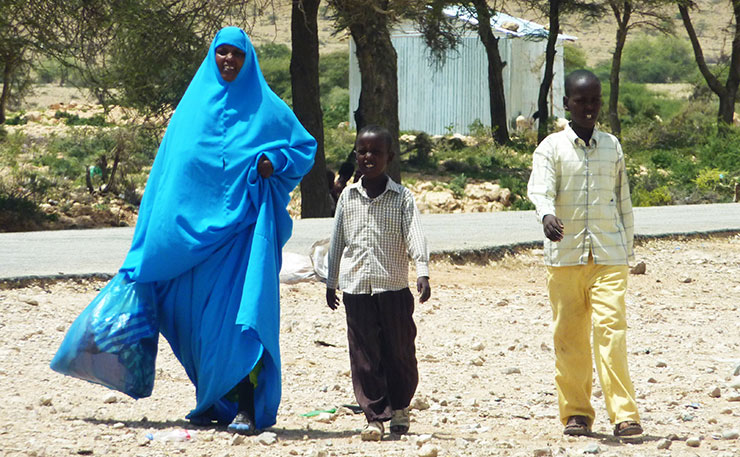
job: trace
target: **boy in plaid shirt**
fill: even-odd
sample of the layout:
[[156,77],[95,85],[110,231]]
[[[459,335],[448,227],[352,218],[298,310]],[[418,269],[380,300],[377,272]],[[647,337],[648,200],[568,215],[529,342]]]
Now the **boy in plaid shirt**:
[[387,129],[370,124],[358,132],[354,150],[362,178],[344,190],[338,199],[329,254],[326,298],[328,306],[333,310],[338,306],[337,287],[342,288],[347,320],[351,370],[355,396],[367,419],[367,424],[360,434],[363,441],[380,440],[384,432],[383,422],[390,420],[390,432],[402,434],[409,430],[408,407],[418,385],[418,375],[415,347],[416,326],[413,320],[414,298],[408,287],[408,254],[416,262],[418,299],[422,304],[430,297],[431,291],[428,279],[428,252],[417,209],[411,191],[387,177],[386,168],[393,156],[391,149],[392,136]]
[[617,138],[595,128],[602,102],[600,81],[592,72],[577,69],[566,77],[564,104],[572,119],[565,130],[550,135],[535,149],[532,171],[528,185],[528,196],[535,205],[546,237],[544,249],[549,295],[552,306],[557,386],[560,415],[565,435],[590,435],[595,414],[590,401],[592,387],[591,334],[593,327],[593,352],[608,414],[616,436],[637,435],[643,433],[627,364],[625,296],[629,263],[633,258],[633,215],[623,153]]

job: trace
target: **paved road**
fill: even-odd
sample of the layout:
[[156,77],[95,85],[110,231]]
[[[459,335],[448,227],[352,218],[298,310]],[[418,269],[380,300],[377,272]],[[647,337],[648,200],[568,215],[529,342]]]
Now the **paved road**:
[[[0,233],[0,279],[34,277],[67,276],[115,273],[122,262],[129,247],[133,232],[132,228],[100,229],[15,233]],[[432,253],[440,254],[495,250],[500,248],[542,242],[541,227],[532,211],[515,212],[423,215],[422,220]],[[641,236],[659,236],[677,234],[707,233],[725,231],[740,231],[740,203],[724,204],[635,208],[636,235]],[[317,240],[331,236],[332,219],[308,219],[296,221],[293,236],[286,246],[286,251],[308,254],[311,244]]]

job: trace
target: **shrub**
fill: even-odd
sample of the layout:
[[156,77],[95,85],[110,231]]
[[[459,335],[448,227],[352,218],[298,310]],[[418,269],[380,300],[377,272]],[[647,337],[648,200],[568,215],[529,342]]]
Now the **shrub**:
[[625,45],[621,67],[621,76],[627,81],[642,83],[663,83],[689,81],[697,71],[696,65],[693,59],[693,54],[689,43],[685,40],[663,35],[653,37],[643,36],[633,36]]
[[567,43],[563,45],[564,56],[563,54],[564,68],[564,76],[575,70],[579,69],[583,69],[587,67],[586,52],[576,44]]

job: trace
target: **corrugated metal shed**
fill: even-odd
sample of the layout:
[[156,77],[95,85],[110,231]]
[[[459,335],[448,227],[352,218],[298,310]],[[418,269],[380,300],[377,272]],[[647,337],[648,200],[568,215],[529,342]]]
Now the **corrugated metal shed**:
[[[401,131],[418,130],[432,134],[469,133],[469,126],[477,120],[487,126],[491,124],[489,102],[487,60],[485,49],[476,34],[470,34],[463,39],[456,52],[450,53],[441,67],[433,62],[421,34],[412,29],[400,27],[391,36],[398,58],[399,119]],[[542,31],[535,28],[537,36],[501,32],[497,27],[501,57],[506,64],[503,75],[508,118],[513,127],[514,120],[519,114],[530,118],[537,110],[537,99],[541,78],[544,71],[544,56],[546,40],[542,38]],[[552,116],[564,116],[562,98],[564,94],[563,80],[562,38],[569,39],[573,37],[561,36],[555,60],[555,76],[550,96],[550,112]],[[361,83],[354,42],[350,40],[350,124],[354,126],[353,112],[358,108]],[[501,23],[502,17],[496,17],[497,22]],[[531,28],[533,23],[524,21]]]

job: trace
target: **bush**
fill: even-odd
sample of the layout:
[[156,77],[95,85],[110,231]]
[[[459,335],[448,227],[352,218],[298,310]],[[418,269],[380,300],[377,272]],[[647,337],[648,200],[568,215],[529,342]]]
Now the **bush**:
[[625,81],[640,83],[655,83],[688,82],[697,71],[691,47],[687,41],[673,37],[663,35],[652,37],[643,35],[631,37],[625,45],[620,74]]
[[286,44],[268,43],[259,46],[255,48],[259,61],[260,67],[267,83],[274,92],[284,101],[291,106],[292,103],[292,89],[290,71],[290,66],[291,50]]
[[586,52],[576,44],[567,43],[563,45],[564,56],[563,54],[564,66],[564,76],[575,70],[587,68]]

